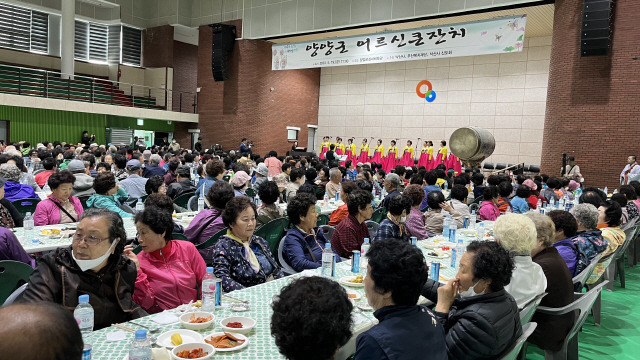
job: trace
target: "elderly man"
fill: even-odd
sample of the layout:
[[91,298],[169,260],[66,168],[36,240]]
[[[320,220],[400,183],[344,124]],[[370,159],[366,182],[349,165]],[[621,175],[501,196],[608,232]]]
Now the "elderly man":
[[177,182],[170,184],[167,189],[166,194],[173,199],[185,193],[190,193],[196,191],[196,187],[192,184],[190,179],[191,171],[189,167],[185,165],[181,165],[176,171],[177,175]]
[[88,196],[93,195],[95,191],[93,187],[94,178],[89,175],[88,164],[87,162],[86,166],[83,161],[79,160],[73,160],[68,163],[67,169],[74,175],[76,179],[73,185],[73,189],[71,195],[77,197]]
[[340,183],[342,182],[342,173],[339,168],[333,168],[329,170],[330,180],[326,185],[326,190],[327,194],[330,199],[335,198],[335,194],[339,191],[340,187]]
[[381,207],[387,208],[391,199],[395,196],[400,194],[398,187],[400,186],[401,180],[398,175],[394,173],[391,173],[386,176],[383,184],[386,191],[388,195],[384,198],[381,204]]
[[151,154],[149,160],[149,164],[147,165],[141,175],[145,178],[149,178],[156,175],[160,176],[164,176],[166,172],[163,168],[158,165],[162,159],[160,155],[156,154]]
[[635,155],[630,155],[627,159],[627,164],[623,170],[620,175],[620,182],[622,185],[626,185],[633,181],[640,181],[640,166],[637,164]]
[[131,198],[140,198],[147,195],[145,188],[146,183],[148,179],[141,176],[143,172],[141,165],[139,161],[134,159],[127,162],[126,169],[129,177],[119,182],[120,186],[124,189]]

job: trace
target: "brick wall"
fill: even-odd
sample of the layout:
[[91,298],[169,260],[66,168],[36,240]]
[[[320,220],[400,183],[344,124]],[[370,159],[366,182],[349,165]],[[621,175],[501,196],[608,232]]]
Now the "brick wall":
[[[287,141],[287,126],[300,127],[299,142],[304,145],[307,141],[307,124],[317,124],[320,69],[271,71],[271,43],[260,40],[242,40],[236,41],[234,50],[228,61],[230,78],[223,82],[214,82],[211,69],[211,51],[212,35],[210,26],[202,26],[200,30],[198,56],[198,87],[202,87],[198,97],[199,125],[204,146],[208,147],[212,144],[219,143],[226,149],[238,149],[241,138],[245,137],[255,142],[254,152],[263,155],[272,149],[283,155],[292,146]],[[240,30],[240,21],[232,22]]]
[[172,102],[174,111],[180,111],[180,93],[183,92],[182,112],[193,112],[193,97],[196,91],[197,81],[198,46],[177,41],[173,41],[173,62],[172,67],[174,68],[173,77],[173,87],[174,93]]
[[631,59],[640,56],[640,38],[638,34],[637,20],[640,16],[640,0],[617,0],[615,9],[612,48],[608,56],[580,58],[580,37],[583,0],[556,0],[555,5],[555,14],[544,134],[543,138],[542,171],[554,175],[560,174],[562,152],[574,156],[585,178],[585,185],[617,187],[619,175],[629,154],[640,154],[638,146],[638,135],[640,131],[640,104],[637,97],[640,92],[640,61]]
[[173,43],[174,33],[174,28],[169,25],[167,25],[156,27],[143,30],[143,67],[169,67],[173,66],[174,56],[174,47]]

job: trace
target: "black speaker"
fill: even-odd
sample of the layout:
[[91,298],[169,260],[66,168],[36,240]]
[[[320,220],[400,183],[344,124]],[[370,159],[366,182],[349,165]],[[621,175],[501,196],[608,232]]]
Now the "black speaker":
[[614,0],[584,0],[581,33],[581,57],[590,56],[607,55],[611,46],[612,26],[611,28]]
[[227,68],[227,62],[229,55],[233,50],[236,36],[236,27],[232,25],[218,24],[211,25],[212,29],[212,72],[215,81],[223,81],[228,79],[229,75]]

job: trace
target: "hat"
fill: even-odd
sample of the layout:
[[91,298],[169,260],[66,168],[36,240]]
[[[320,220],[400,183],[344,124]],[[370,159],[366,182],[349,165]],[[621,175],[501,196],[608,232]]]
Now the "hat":
[[143,158],[146,160],[148,160],[150,157],[152,155],[150,150],[144,150],[143,153]]
[[568,186],[570,191],[574,191],[578,189],[580,187],[579,183],[573,180],[570,180],[569,186]]
[[528,187],[532,190],[537,190],[537,186],[533,180],[529,179],[525,180],[522,184]]
[[358,167],[362,167],[363,165],[363,163],[361,162],[359,162],[355,165]]
[[2,177],[0,177],[0,188],[2,188],[5,184],[7,181],[8,180]]
[[191,169],[190,167],[186,165],[182,165],[177,168],[176,173],[180,176],[184,178],[187,178],[191,176]]
[[244,186],[247,181],[251,179],[251,178],[246,172],[242,171],[238,171],[238,172],[234,174],[233,178],[231,181],[231,185],[235,187],[240,187]]
[[243,164],[247,165],[248,161],[248,158],[244,157],[240,157],[242,158],[238,159],[238,162]]
[[98,147],[98,144],[96,143],[91,143],[89,147]]
[[267,177],[269,172],[269,170],[267,166],[263,163],[260,163],[255,171],[265,177]]
[[140,169],[141,169],[141,163],[138,161],[140,160],[133,159],[126,162],[126,170],[129,171],[136,171]]
[[85,170],[85,166],[83,161],[79,160],[73,160],[68,163],[67,168],[70,172],[74,173],[79,172],[84,172]]

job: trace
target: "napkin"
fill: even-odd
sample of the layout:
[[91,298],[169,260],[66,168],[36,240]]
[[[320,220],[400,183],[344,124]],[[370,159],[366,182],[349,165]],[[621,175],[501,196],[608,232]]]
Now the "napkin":
[[120,330],[112,332],[108,333],[107,333],[106,337],[107,341],[111,342],[120,341],[126,340],[126,335],[124,331]]
[[163,348],[152,348],[152,359],[155,360],[170,360],[170,355],[167,349]]
[[179,318],[170,312],[165,311],[161,313],[152,318],[151,320],[161,325],[165,325],[177,323],[179,320]]

